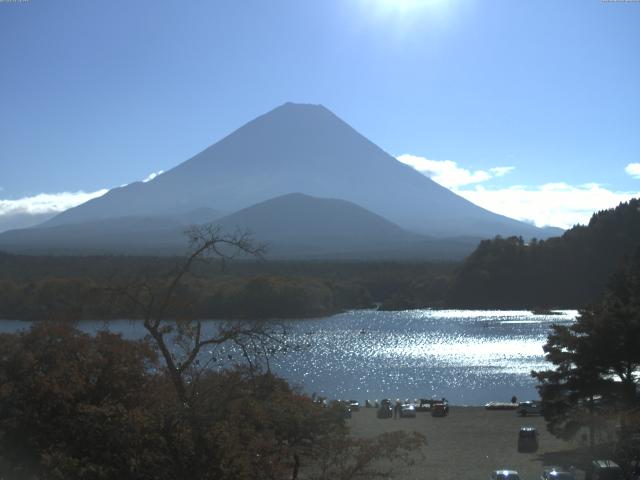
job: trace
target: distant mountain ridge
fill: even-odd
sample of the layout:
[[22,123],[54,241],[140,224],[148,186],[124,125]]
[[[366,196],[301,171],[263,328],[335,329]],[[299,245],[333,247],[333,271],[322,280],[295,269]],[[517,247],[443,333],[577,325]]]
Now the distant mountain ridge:
[[44,254],[51,253],[57,254],[90,253],[161,254],[182,254],[186,248],[184,232],[191,225],[215,222],[221,215],[214,210],[203,208],[177,215],[137,216],[127,216],[90,221],[79,223],[48,226],[45,224],[27,229],[11,230],[0,234],[0,248],[12,252]]
[[480,238],[434,239],[407,231],[381,217],[347,201],[334,199],[322,199],[296,193],[268,200],[221,218],[215,218],[216,211],[201,209],[184,216],[129,217],[11,231],[0,236],[0,247],[13,252],[66,254],[73,253],[93,253],[158,254],[164,255],[182,254],[187,246],[184,232],[191,224],[216,223],[227,232],[250,231],[258,242],[268,244],[267,258],[325,259],[356,258],[365,259],[412,258],[458,260],[470,253]]

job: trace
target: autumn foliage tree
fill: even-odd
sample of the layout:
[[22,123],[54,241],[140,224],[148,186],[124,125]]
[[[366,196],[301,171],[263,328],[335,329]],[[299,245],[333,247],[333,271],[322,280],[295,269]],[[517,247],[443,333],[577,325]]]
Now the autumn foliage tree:
[[[193,313],[188,297],[180,291],[194,264],[208,254],[226,261],[238,254],[259,255],[262,247],[255,247],[246,234],[228,236],[213,226],[190,230],[191,250],[183,262],[168,275],[151,283],[141,278],[109,289],[115,301],[125,299],[138,307],[148,334],[144,341],[128,341],[113,333],[85,334],[67,323],[36,322],[30,331],[0,336],[0,475],[11,479],[150,480],[202,479],[233,480],[296,478],[303,469],[307,478],[371,478],[381,472],[373,467],[378,457],[397,463],[407,461],[407,453],[419,448],[424,438],[397,433],[389,443],[383,440],[360,440],[349,437],[341,408],[326,408],[288,386],[287,382],[270,374],[266,360],[287,345],[280,332],[254,321],[228,322],[208,329]],[[238,360],[224,364],[216,363],[217,349],[231,345],[238,351]],[[325,462],[332,455],[331,476],[326,476]],[[382,476],[390,474],[386,466]]]
[[158,360],[149,343],[128,341],[115,334],[102,331],[92,337],[67,324],[38,323],[28,332],[0,335],[0,474],[13,479],[192,479],[236,479],[273,478],[292,471],[295,456],[304,457],[318,438],[341,437],[347,433],[340,412],[322,407],[292,390],[285,381],[268,374],[250,374],[241,369],[204,373],[187,409],[181,404],[171,381],[158,370]]
[[[297,478],[300,471],[309,479],[388,478],[393,469],[410,461],[412,453],[424,444],[424,437],[400,432],[377,439],[358,439],[350,437],[340,408],[327,408],[291,388],[285,381],[270,374],[239,368],[203,372],[192,392],[187,409],[180,401],[172,381],[160,369],[159,360],[148,341],[128,341],[113,333],[100,332],[94,336],[79,331],[67,323],[42,322],[24,333],[0,335],[0,477],[18,480],[59,479],[103,480],[117,478],[127,480],[250,479]],[[386,460],[382,466],[376,465],[379,459]]]
[[140,471],[141,465],[152,464],[158,452],[150,446],[157,434],[152,428],[146,403],[150,386],[149,366],[155,363],[155,354],[146,343],[126,341],[112,333],[100,332],[95,336],[84,334],[67,324],[39,323],[26,333],[0,336],[0,443],[6,478],[133,478],[152,478],[147,471]]

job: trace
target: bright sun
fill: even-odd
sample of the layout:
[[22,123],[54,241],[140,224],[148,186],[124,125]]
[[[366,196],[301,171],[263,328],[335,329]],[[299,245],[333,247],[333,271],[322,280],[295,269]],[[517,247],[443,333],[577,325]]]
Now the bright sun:
[[390,21],[400,22],[404,24],[408,21],[417,21],[418,17],[422,17],[425,15],[441,17],[445,15],[451,0],[359,0],[362,9],[368,13],[369,17],[382,21]]
[[379,13],[396,14],[408,14],[415,13],[417,10],[437,8],[446,3],[446,0],[364,0],[365,5]]

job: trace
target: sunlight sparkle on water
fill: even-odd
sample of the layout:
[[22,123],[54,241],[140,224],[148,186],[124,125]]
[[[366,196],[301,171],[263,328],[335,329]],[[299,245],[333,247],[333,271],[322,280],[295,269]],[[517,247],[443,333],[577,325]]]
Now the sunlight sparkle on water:
[[[507,401],[514,394],[521,398],[534,398],[538,395],[529,371],[546,368],[542,348],[551,327],[554,323],[569,324],[575,320],[578,312],[568,310],[549,315],[537,315],[528,311],[446,310],[417,310],[393,312],[360,309],[325,318],[283,321],[289,332],[288,339],[303,348],[272,358],[270,363],[272,370],[309,393],[314,392],[332,398],[354,398],[362,401],[366,398],[425,398],[433,395],[445,396],[455,404],[481,404],[491,400]],[[79,322],[78,327],[92,334],[104,328],[121,333],[127,338],[140,339],[146,334],[140,322],[122,320],[109,322]],[[243,356],[240,351],[231,345],[203,353],[202,365],[216,358],[211,367],[217,369],[231,365]],[[3,321],[0,330],[10,332],[28,327],[28,322]],[[214,329],[220,327],[220,322],[207,321],[204,329]]]
[[306,322],[306,327],[314,330],[310,347],[303,356],[283,358],[282,371],[291,371],[293,365],[305,372],[300,381],[305,389],[336,397],[357,397],[363,395],[397,397],[419,397],[432,394],[445,395],[455,403],[480,403],[492,399],[509,398],[513,394],[530,398],[536,395],[530,370],[545,368],[542,346],[552,324],[572,322],[578,312],[572,311],[557,312],[553,315],[536,315],[527,311],[412,310],[400,312],[354,311],[317,321]]

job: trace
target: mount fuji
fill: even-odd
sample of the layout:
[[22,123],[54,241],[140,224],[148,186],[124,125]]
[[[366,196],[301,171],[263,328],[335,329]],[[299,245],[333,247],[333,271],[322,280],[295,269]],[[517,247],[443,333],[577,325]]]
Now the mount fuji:
[[[61,213],[35,228],[10,231],[0,235],[0,248],[15,250],[20,243],[46,250],[49,234],[55,231],[56,245],[77,249],[77,242],[71,238],[80,234],[87,248],[92,248],[91,232],[106,229],[124,246],[127,242],[127,230],[120,232],[123,217],[126,225],[136,224],[135,219],[155,219],[151,224],[182,225],[187,217],[194,223],[220,219],[265,201],[295,193],[304,194],[276,204],[268,212],[281,219],[276,206],[304,198],[342,200],[370,212],[369,219],[383,220],[397,228],[397,237],[421,235],[430,239],[471,238],[475,239],[514,235],[542,238],[561,233],[560,229],[542,229],[486,210],[466,200],[402,163],[367,139],[323,106],[287,103],[251,121],[193,157],[146,183],[138,182],[111,190],[103,196]],[[328,218],[317,217],[318,231],[325,231],[327,237],[335,236]],[[365,247],[367,242],[374,240],[361,235],[356,242]],[[300,242],[308,229],[299,229],[295,239]],[[136,229],[137,235],[144,235],[144,221]],[[217,215],[198,215],[193,212],[213,212]],[[293,223],[287,231],[294,231],[297,226]],[[154,244],[151,238],[145,245]]]

